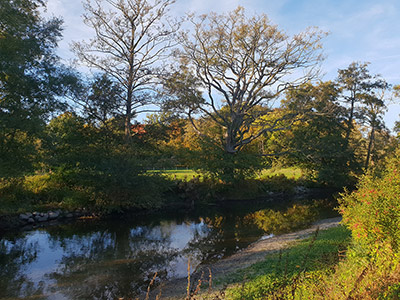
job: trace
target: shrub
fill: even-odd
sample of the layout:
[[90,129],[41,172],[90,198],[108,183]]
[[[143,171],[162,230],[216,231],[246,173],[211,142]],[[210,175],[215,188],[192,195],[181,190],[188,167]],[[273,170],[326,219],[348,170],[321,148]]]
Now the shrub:
[[357,190],[351,193],[346,193],[340,201],[340,211],[343,216],[343,222],[348,225],[352,232],[355,241],[362,244],[371,251],[376,251],[385,244],[389,244],[393,252],[398,254],[400,243],[400,229],[398,225],[400,224],[400,150],[398,150],[394,156],[387,161],[385,169],[378,174],[369,173],[363,176],[359,182]]
[[253,177],[255,173],[263,168],[263,159],[258,155],[246,149],[236,153],[228,153],[208,140],[204,138],[200,142],[200,148],[190,153],[188,160],[188,164],[193,168],[202,172],[215,179],[219,179],[226,183],[234,183]]

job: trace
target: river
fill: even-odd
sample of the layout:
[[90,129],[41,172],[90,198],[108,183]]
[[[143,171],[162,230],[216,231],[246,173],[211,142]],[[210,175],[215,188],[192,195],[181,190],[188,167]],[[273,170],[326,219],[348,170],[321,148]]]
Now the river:
[[199,264],[212,262],[232,254],[246,247],[251,243],[266,235],[246,216],[261,209],[271,208],[271,203],[253,203],[244,205],[240,204],[223,207],[202,208],[194,211],[185,211],[153,214],[142,216],[128,216],[106,220],[79,220],[73,223],[50,226],[33,230],[8,234],[0,239],[0,299],[103,299],[134,298],[145,291],[152,277],[157,271],[156,284],[171,279],[187,276],[189,258],[192,271]]

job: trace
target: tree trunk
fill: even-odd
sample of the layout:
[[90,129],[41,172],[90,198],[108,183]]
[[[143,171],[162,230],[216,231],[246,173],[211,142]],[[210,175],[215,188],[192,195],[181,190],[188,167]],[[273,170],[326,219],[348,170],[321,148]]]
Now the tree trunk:
[[236,145],[233,134],[231,130],[228,130],[226,140],[225,147],[225,151],[228,153],[233,154],[237,152],[237,150],[235,148],[235,143]]
[[372,150],[373,146],[374,138],[375,128],[375,124],[373,124],[372,127],[369,139],[367,154],[367,156],[365,164],[365,168],[366,170],[369,166],[371,155]]
[[126,143],[130,142],[132,136],[131,133],[131,127],[132,101],[132,91],[130,89],[128,90],[126,106],[125,127],[125,141]]
[[354,109],[354,105],[355,99],[353,96],[351,102],[350,115],[347,124],[348,125],[345,140],[346,140],[348,145],[349,145],[349,141],[350,135],[353,127]]

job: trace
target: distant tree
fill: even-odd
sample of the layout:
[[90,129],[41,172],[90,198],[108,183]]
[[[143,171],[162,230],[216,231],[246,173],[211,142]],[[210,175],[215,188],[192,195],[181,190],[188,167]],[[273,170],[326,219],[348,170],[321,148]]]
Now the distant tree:
[[[246,145],[267,132],[279,130],[278,122],[272,123],[258,124],[257,131],[252,130],[255,123],[261,116],[270,114],[279,95],[290,87],[307,81],[315,77],[317,67],[322,58],[320,54],[321,40],[324,34],[316,29],[311,29],[300,33],[292,37],[287,36],[268,20],[266,15],[257,15],[250,18],[246,17],[242,6],[227,14],[220,15],[212,13],[191,19],[194,26],[194,31],[192,35],[184,33],[181,38],[181,44],[182,48],[178,55],[182,65],[177,73],[187,72],[182,75],[187,83],[199,84],[204,89],[187,88],[183,90],[179,89],[180,85],[174,85],[179,88],[175,99],[181,108],[185,107],[183,99],[187,99],[186,112],[199,134],[203,134],[193,119],[199,117],[208,119],[224,130],[222,146],[225,152],[229,154],[237,153]],[[204,98],[198,98],[198,91],[204,91]],[[281,116],[284,119],[293,118],[293,114]]]
[[341,89],[342,97],[348,105],[347,109],[346,128],[346,142],[350,145],[351,133],[356,123],[366,125],[369,129],[367,141],[367,146],[364,167],[368,168],[373,150],[375,138],[375,134],[377,130],[382,131],[380,135],[383,136],[382,134],[386,129],[383,119],[383,116],[387,108],[386,103],[389,98],[388,93],[392,87],[379,75],[371,75],[368,69],[369,63],[352,62],[347,69],[338,70],[338,74],[337,82]]
[[81,91],[73,96],[73,101],[79,105],[80,109],[88,122],[98,127],[107,129],[107,128],[114,118],[122,118],[123,103],[124,99],[121,98],[121,93],[122,91],[120,85],[111,80],[107,74],[103,73],[104,74],[97,74],[90,80],[86,86],[82,86]]
[[61,36],[61,30],[62,20],[55,18],[46,20],[40,16],[40,8],[44,5],[43,1],[27,0],[15,0],[11,1],[0,1],[0,176],[12,176],[19,175],[26,171],[31,169],[35,156],[36,141],[43,128],[48,117],[61,106],[58,96],[64,95],[69,92],[69,88],[76,82],[76,77],[67,69],[60,64],[55,52],[57,43]]
[[353,128],[353,122],[357,119],[359,115],[359,111],[358,106],[362,100],[361,95],[367,87],[372,77],[367,69],[368,63],[352,62],[347,69],[339,69],[337,81],[342,90],[342,94],[345,102],[349,105],[348,110],[348,114],[346,122],[347,126],[346,135],[346,140],[349,140],[350,134]]
[[283,147],[280,151],[285,153],[291,163],[309,171],[313,178],[319,182],[331,185],[343,186],[348,183],[350,173],[356,171],[359,167],[355,158],[355,154],[347,144],[345,138],[346,127],[342,125],[346,115],[344,107],[340,105],[339,98],[340,93],[336,84],[332,82],[321,82],[314,85],[307,83],[287,92],[286,98],[283,103],[284,108],[290,110],[300,106],[304,108],[305,113],[307,114],[306,121],[294,124],[289,131],[281,133],[277,132],[274,137],[275,142],[277,139]]
[[345,69],[339,69],[336,81],[341,89],[342,93],[342,98],[347,105],[348,103],[346,124],[347,128],[346,133],[346,140],[349,140],[351,132],[354,127],[354,122],[358,121],[362,118],[361,109],[363,105],[363,99],[368,91],[372,88],[374,77],[369,72],[368,67],[369,63],[353,62]]
[[364,122],[369,128],[368,140],[367,153],[365,161],[365,166],[366,170],[369,167],[374,146],[375,140],[376,131],[385,131],[386,127],[384,123],[383,116],[387,109],[385,97],[390,87],[383,79],[379,79],[374,82],[370,87],[368,91],[363,95],[363,103],[364,105],[361,110],[363,116]]
[[127,141],[131,139],[131,121],[139,109],[151,103],[151,97],[149,90],[161,71],[161,61],[175,42],[171,38],[176,31],[178,27],[169,20],[167,16],[168,8],[175,2],[168,0],[86,0],[84,7],[86,11],[84,18],[84,23],[95,30],[95,37],[87,42],[73,42],[73,50],[81,61],[89,67],[99,69],[121,86],[121,96],[124,100],[125,110],[125,137]]
[[[399,98],[400,96],[400,85],[395,85],[393,88],[393,96],[397,98]],[[395,123],[394,130],[400,138],[400,121],[396,121]]]

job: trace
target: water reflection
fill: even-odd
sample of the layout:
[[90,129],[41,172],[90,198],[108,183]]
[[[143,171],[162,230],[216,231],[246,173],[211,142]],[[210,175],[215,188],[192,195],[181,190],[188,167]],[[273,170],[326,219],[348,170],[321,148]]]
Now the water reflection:
[[39,281],[32,280],[28,274],[30,273],[30,265],[38,258],[38,245],[37,241],[16,237],[15,238],[6,240],[0,240],[0,294],[25,297],[32,294],[41,294],[44,285]]
[[187,262],[190,257],[192,266],[228,255],[257,239],[261,233],[253,226],[246,224],[242,217],[238,217],[236,213],[230,214],[211,214],[206,217],[185,217],[181,219],[162,217],[157,220],[132,220],[81,222],[28,232],[12,238],[3,238],[0,242],[0,297],[21,297],[36,296],[37,299],[115,299],[119,297],[135,297],[145,290],[154,273],[158,272],[158,282],[173,278],[187,277]]

